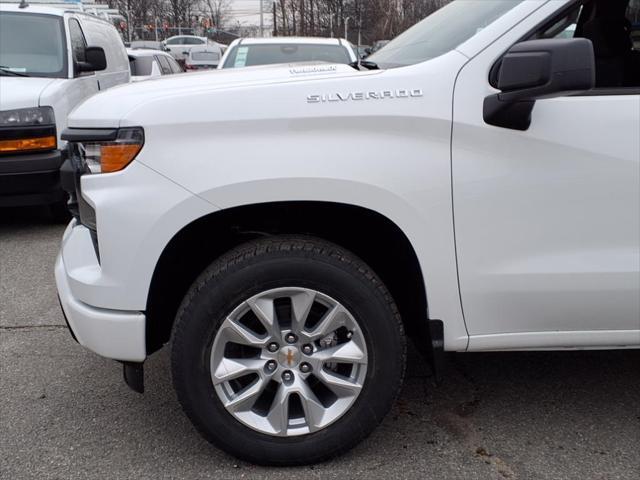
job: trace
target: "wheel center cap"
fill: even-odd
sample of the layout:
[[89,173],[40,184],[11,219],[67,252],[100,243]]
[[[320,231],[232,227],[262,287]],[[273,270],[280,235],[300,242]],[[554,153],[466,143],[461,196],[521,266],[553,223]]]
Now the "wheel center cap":
[[279,350],[278,356],[278,360],[281,365],[285,368],[294,368],[299,364],[300,360],[300,352],[298,348],[293,346],[287,346]]

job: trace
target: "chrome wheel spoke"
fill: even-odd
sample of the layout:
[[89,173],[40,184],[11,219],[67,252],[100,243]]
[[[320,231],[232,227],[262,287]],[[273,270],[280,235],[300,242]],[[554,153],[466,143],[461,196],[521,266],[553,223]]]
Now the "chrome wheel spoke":
[[316,292],[309,290],[304,290],[291,295],[292,311],[292,329],[297,335],[304,330],[305,323],[308,317],[316,298]]
[[326,410],[310,387],[303,381],[300,390],[299,395],[304,412],[305,419],[310,432],[318,430],[322,424],[323,419],[325,415]]
[[334,332],[339,328],[346,324],[349,314],[341,305],[337,304],[328,312],[325,315],[319,323],[312,331],[302,332],[302,334],[309,342],[318,340]]
[[250,359],[231,359],[223,357],[218,364],[211,369],[213,369],[212,376],[214,385],[240,378],[252,373],[259,374],[263,369],[265,364],[264,360]]
[[262,338],[258,336],[248,328],[234,320],[228,318],[222,325],[218,334],[218,338],[237,344],[255,347],[262,347],[268,342],[268,338]]
[[225,402],[225,407],[230,411],[236,413],[250,411],[252,408],[264,389],[266,382],[260,378],[256,383],[243,390]]
[[357,345],[355,341],[352,340],[345,343],[332,347],[320,350],[314,354],[314,361],[326,363],[346,363],[367,364],[367,357],[365,352]]
[[280,331],[275,314],[274,299],[267,296],[257,296],[247,301],[247,304],[272,338],[276,338],[280,336]]
[[354,397],[358,395],[362,388],[362,385],[342,376],[336,374],[325,369],[319,372],[317,376],[328,388],[340,398],[349,397]]
[[289,396],[288,389],[282,385],[280,385],[273,401],[270,409],[266,417],[267,420],[275,432],[280,435],[286,435],[289,423]]

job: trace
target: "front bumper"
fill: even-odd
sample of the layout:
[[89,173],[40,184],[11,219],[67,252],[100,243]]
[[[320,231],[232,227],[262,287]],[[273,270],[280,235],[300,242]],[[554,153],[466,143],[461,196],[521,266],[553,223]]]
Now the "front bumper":
[[[73,221],[65,233],[62,250],[56,261],[55,276],[60,302],[68,324],[78,342],[85,347],[103,357],[126,362],[144,362],[146,354],[145,315],[140,312],[127,312],[93,307],[82,302],[75,297],[72,291],[73,275],[79,276],[89,274],[92,269],[100,267],[92,261],[95,255],[91,238],[86,228],[78,225]],[[67,253],[85,259],[83,271],[69,272],[64,259]]]
[[41,153],[0,156],[0,207],[26,206],[31,205],[49,204],[64,200],[65,195],[60,185],[60,179],[59,170],[64,160],[64,152],[57,150]]

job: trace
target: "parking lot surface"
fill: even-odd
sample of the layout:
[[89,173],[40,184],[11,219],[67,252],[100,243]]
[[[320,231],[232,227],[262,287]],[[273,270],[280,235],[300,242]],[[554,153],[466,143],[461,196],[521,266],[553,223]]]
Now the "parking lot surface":
[[64,227],[51,224],[44,209],[0,210],[0,479],[140,479],[184,478],[329,479],[333,478],[404,479],[640,479],[640,351],[466,354],[450,355],[444,385],[435,388],[425,362],[413,351],[410,356],[405,387],[391,414],[366,442],[339,459],[319,465],[289,469],[264,468],[241,463],[202,441],[183,414],[172,389],[166,348],[147,360],[145,396],[134,393],[122,382],[120,365],[90,353],[74,343],[66,329],[56,297],[52,268]]

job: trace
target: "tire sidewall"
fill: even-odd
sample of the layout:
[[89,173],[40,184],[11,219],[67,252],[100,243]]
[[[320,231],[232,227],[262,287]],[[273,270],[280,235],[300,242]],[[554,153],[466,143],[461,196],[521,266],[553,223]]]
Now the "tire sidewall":
[[[347,450],[367,436],[380,422],[391,406],[403,377],[404,342],[395,310],[385,296],[386,291],[378,279],[353,265],[332,257],[305,252],[275,252],[239,262],[221,271],[217,262],[200,277],[180,309],[176,323],[180,338],[174,342],[172,353],[174,380],[179,397],[187,413],[206,437],[227,451],[257,463],[307,463],[334,456]],[[219,327],[227,316],[243,302],[260,293],[282,287],[296,287],[313,289],[329,296],[342,304],[354,317],[362,330],[368,353],[367,373],[362,391],[350,409],[334,423],[317,432],[303,436],[279,437],[257,432],[238,421],[226,410],[214,389],[209,366],[212,345]]]

